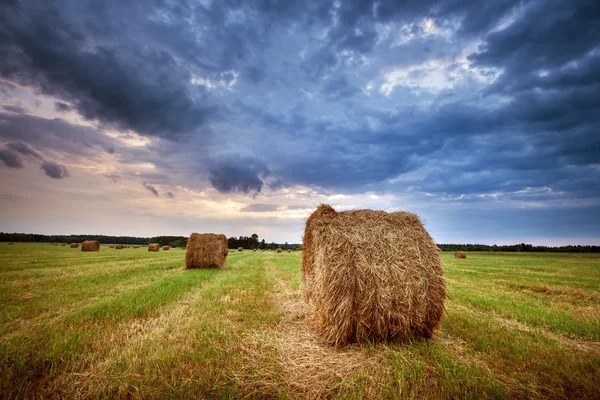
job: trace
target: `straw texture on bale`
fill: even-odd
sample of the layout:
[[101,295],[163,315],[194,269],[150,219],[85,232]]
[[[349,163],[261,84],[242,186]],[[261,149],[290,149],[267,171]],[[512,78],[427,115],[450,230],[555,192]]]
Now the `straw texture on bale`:
[[220,269],[224,268],[228,251],[228,244],[226,236],[222,234],[204,233],[206,234],[192,233],[189,238],[186,246],[185,269],[208,268],[213,268]]
[[430,336],[439,323],[443,314],[446,291],[440,257],[436,245],[415,214],[404,212],[387,213],[383,211],[357,210],[338,212],[328,205],[320,205],[307,220],[303,240],[302,281],[313,329],[327,342],[336,346],[367,340],[382,340],[393,337]]
[[238,252],[243,252],[243,248],[242,247],[238,247]]
[[79,246],[79,244],[77,243],[71,243],[70,246],[70,248],[78,248]]
[[163,250],[165,250],[166,251],[171,249],[172,248],[168,245],[164,246],[163,245]]
[[100,245],[99,241],[95,240],[91,240],[87,241],[84,241],[81,246],[81,250],[85,252],[93,252],[100,251]]
[[466,257],[466,253],[461,251],[456,251],[454,254],[454,258],[458,258],[465,259]]
[[116,244],[114,248],[117,249],[122,249],[125,247],[121,244]]
[[160,244],[158,243],[150,243],[148,246],[148,251],[151,252],[159,252],[160,250]]
[[281,248],[277,248],[276,252],[277,250],[277,253],[281,253],[282,251],[282,249]]

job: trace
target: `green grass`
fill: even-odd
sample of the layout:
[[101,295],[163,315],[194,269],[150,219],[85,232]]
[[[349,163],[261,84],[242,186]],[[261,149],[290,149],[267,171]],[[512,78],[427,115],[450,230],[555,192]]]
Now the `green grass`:
[[46,244],[0,243],[0,398],[66,397],[70,398],[316,398],[600,398],[600,256],[573,254],[468,253],[468,259],[453,259],[450,253],[442,253],[450,297],[444,322],[432,339],[359,344],[337,350],[323,344],[310,333],[303,309],[300,273],[301,253],[230,252],[225,270],[183,270],[184,251],[178,249],[152,254],[144,248],[116,250],[103,246],[100,253],[84,253],[79,250]]

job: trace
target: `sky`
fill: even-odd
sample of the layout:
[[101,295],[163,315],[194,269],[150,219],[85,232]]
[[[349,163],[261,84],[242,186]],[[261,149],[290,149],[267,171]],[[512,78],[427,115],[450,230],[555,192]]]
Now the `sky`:
[[437,243],[536,244],[543,245],[600,244],[600,2],[593,0],[380,0],[376,1],[272,0],[89,0],[9,1],[0,3],[0,231],[8,232],[153,236],[213,232],[234,236],[257,234],[266,241],[300,243],[305,220],[318,203],[326,203],[338,210],[367,208],[417,213]]

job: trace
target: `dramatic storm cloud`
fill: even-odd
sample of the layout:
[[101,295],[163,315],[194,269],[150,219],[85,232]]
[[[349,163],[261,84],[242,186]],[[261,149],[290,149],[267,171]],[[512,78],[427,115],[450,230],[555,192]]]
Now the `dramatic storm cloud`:
[[[85,196],[109,209],[110,199],[140,213],[121,218],[137,221],[167,208],[172,217],[166,230],[187,234],[188,223],[213,221],[216,231],[223,223],[236,237],[251,228],[297,242],[303,219],[315,205],[325,201],[343,209],[367,207],[419,212],[439,241],[566,241],[574,237],[590,243],[600,240],[598,218],[579,218],[600,210],[600,5],[594,0],[477,0],[233,1],[78,1],[8,1],[0,5],[0,175],[8,199],[33,189],[41,167],[49,178],[71,178],[54,182],[54,188],[63,187],[64,202]],[[502,223],[509,215],[520,215],[511,227]],[[553,228],[540,223],[544,217],[555,221]]]

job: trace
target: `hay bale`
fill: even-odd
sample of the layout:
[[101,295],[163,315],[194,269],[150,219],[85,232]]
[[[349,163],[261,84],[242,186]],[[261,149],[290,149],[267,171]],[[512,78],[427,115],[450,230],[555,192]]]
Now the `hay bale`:
[[116,249],[123,249],[124,247],[125,246],[121,244],[117,244],[113,247]]
[[148,251],[151,252],[159,252],[160,250],[160,244],[158,243],[150,243],[148,246]]
[[166,246],[163,246],[163,250],[166,251],[170,250],[172,248],[168,245],[164,245]]
[[281,248],[277,248],[276,251],[277,253],[281,253],[282,251],[282,249]]
[[328,205],[320,205],[307,220],[303,239],[302,276],[304,294],[308,304],[309,318],[315,331],[326,341],[336,346],[367,340],[382,340],[393,337],[430,336],[440,322],[444,309],[446,291],[440,257],[435,244],[416,215],[406,212],[387,213],[383,211],[357,210],[338,212]]
[[140,248],[140,246],[133,246],[134,249],[136,249]]
[[253,249],[253,252],[256,252],[256,249]]
[[99,241],[95,240],[92,240],[88,241],[84,241],[81,246],[81,250],[84,252],[95,252],[100,251],[100,245]]
[[218,234],[208,233],[204,234],[192,233],[189,238],[187,243],[185,259],[185,269],[206,268],[215,268],[220,269],[224,268],[228,251],[228,244],[226,236],[222,234]]
[[287,253],[291,253],[291,250],[289,249],[288,248]]
[[71,243],[70,246],[70,248],[78,248],[79,246],[79,244],[77,243]]
[[66,244],[64,243],[62,244],[60,245],[62,246],[66,246]]
[[238,247],[238,252],[243,252],[243,248],[242,247]]
[[107,247],[112,248],[116,247],[114,246],[116,245],[110,245]]
[[466,253],[461,251],[456,251],[454,254],[454,258],[461,259],[466,259]]
[[13,242],[9,242],[8,245],[14,245],[14,243]]

